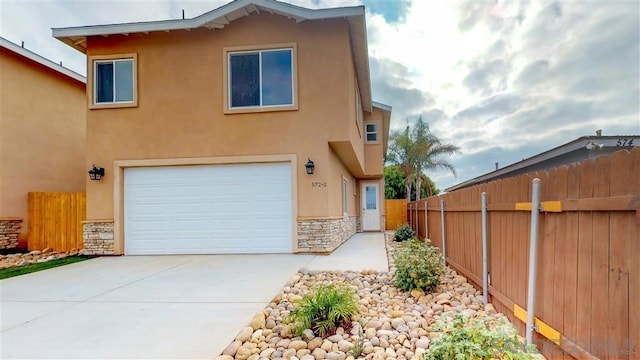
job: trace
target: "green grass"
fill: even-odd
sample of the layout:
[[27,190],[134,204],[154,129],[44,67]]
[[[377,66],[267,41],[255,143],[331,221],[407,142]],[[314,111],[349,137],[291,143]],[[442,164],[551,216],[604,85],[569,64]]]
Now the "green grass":
[[51,260],[51,261],[41,263],[37,263],[15,267],[8,268],[0,270],[0,280],[13,277],[35,272],[57,267],[79,262],[84,261],[89,259],[89,257],[81,256],[73,256],[62,259]]

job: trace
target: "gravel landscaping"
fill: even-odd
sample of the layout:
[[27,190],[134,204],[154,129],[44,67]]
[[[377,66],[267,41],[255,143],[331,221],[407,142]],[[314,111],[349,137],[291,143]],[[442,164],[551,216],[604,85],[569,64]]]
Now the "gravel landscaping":
[[[341,360],[361,358],[368,359],[409,359],[420,358],[434,339],[441,335],[432,326],[440,319],[451,319],[458,314],[472,318],[489,319],[496,324],[509,322],[505,316],[497,312],[491,304],[484,306],[481,293],[453,270],[448,269],[436,291],[428,295],[418,289],[407,293],[395,287],[393,277],[394,266],[392,258],[395,243],[388,238],[387,245],[390,271],[335,272],[313,271],[302,269],[290,279],[281,291],[262,312],[256,314],[252,321],[245,327],[216,359],[221,360],[295,359],[306,360]],[[302,336],[296,337],[290,325],[282,321],[293,309],[293,305],[321,283],[347,284],[356,292],[361,312],[351,329],[338,328],[337,332],[326,338],[316,337],[311,330],[306,330]]]
[[82,255],[81,251],[74,249],[68,252],[56,252],[49,248],[47,248],[41,251],[33,251],[25,253],[16,253],[4,255],[0,255],[0,269],[3,269],[31,264],[47,262],[52,260],[61,259],[71,256]]

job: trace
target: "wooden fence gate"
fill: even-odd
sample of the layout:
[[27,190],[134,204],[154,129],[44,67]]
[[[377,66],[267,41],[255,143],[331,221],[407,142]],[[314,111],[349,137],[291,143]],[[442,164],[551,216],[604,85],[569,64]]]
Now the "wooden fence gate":
[[83,236],[82,223],[86,218],[86,194],[82,192],[67,193],[61,192],[29,192],[28,197],[28,247],[30,251],[48,248],[60,252],[83,248]]
[[394,230],[400,225],[407,222],[407,199],[385,199],[385,230]]

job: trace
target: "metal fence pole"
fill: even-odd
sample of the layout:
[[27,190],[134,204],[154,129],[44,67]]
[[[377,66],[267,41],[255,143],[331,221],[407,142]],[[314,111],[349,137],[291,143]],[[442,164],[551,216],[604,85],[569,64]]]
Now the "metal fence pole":
[[538,225],[539,220],[540,202],[539,196],[540,192],[540,179],[536,178],[533,180],[532,197],[531,218],[530,241],[529,258],[528,281],[527,308],[526,341],[527,346],[533,343],[534,320],[535,300],[535,292],[537,265]]
[[441,224],[442,246],[442,250],[445,266],[446,264],[446,247],[445,226],[445,218],[444,203],[444,199],[441,199],[440,203],[441,213]]
[[486,192],[482,192],[481,197],[482,219],[482,255],[483,275],[482,279],[483,283],[483,300],[485,305],[488,304],[488,286],[489,288],[488,279],[488,261],[487,226],[487,199]]

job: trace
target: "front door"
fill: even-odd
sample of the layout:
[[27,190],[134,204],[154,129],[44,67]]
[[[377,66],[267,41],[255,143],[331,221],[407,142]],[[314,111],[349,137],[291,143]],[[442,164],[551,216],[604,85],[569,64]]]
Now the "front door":
[[362,183],[361,197],[362,199],[362,231],[380,231],[380,217],[379,194],[379,183]]

